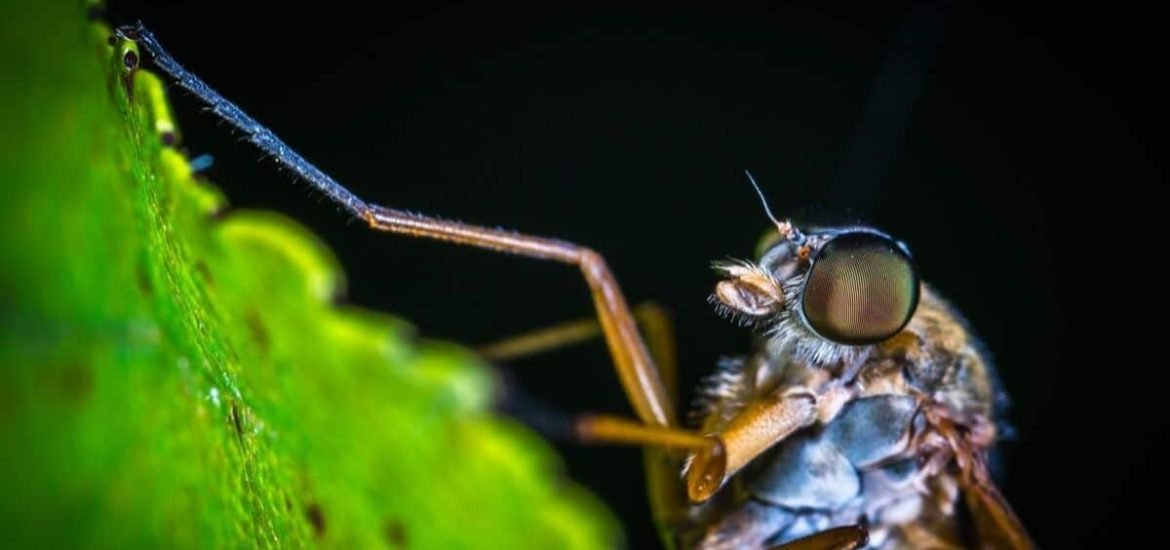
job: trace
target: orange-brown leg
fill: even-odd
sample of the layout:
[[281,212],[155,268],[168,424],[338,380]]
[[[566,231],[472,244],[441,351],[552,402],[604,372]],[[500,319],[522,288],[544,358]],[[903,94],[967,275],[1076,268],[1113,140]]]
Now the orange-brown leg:
[[[600,325],[594,316],[538,329],[475,347],[478,354],[491,361],[509,361],[569,346],[602,336]],[[636,316],[637,306],[634,310]]]
[[[610,415],[583,415],[574,421],[575,438],[584,443],[630,444],[656,448],[697,451],[706,449],[716,443],[712,440],[681,429],[644,423]],[[487,359],[501,361],[527,356],[578,343],[603,335],[602,328],[596,318],[587,318],[539,329],[478,347],[477,351]],[[650,349],[664,380],[670,382],[667,387],[673,388],[677,375],[677,363],[672,323],[668,314],[659,305],[647,302],[634,307],[631,313],[640,326],[644,328]],[[670,475],[677,484],[678,472],[674,471]]]
[[868,544],[868,530],[860,525],[852,525],[828,529],[806,537],[773,547],[773,550],[854,550]]
[[602,444],[636,445],[640,446],[691,451],[702,451],[717,445],[712,439],[686,430],[644,424],[638,421],[611,415],[588,414],[577,417],[574,422],[575,437],[583,443]]
[[[696,502],[705,501],[717,491],[727,479],[765,450],[817,418],[817,400],[811,393],[801,389],[792,389],[771,399],[763,400],[745,408],[721,432],[710,437],[701,437],[686,431],[641,425],[636,422],[608,416],[587,416],[576,420],[576,435],[579,440],[589,443],[635,444],[649,447],[646,459],[648,479],[657,518],[666,518],[681,509],[687,499]],[[526,355],[586,340],[601,333],[597,321],[589,319],[571,322],[506,339],[480,348],[485,357],[500,359]],[[653,304],[634,307],[634,316],[645,329],[652,350],[665,379],[674,380],[676,371],[673,336],[669,317]],[[658,452],[652,448],[689,450],[695,456],[687,473],[685,494],[679,491],[678,470],[681,463],[676,453]]]
[[618,284],[601,255],[590,249],[564,241],[515,233],[508,231],[443,220],[369,204],[361,214],[373,229],[423,238],[427,238],[575,265],[580,268],[591,290],[599,321],[621,383],[629,400],[639,419],[648,424],[662,426],[676,426],[676,420],[662,379],[652,360]]
[[711,498],[728,479],[762,453],[797,431],[814,423],[819,415],[818,400],[812,393],[800,388],[790,388],[771,397],[751,404],[738,414],[719,432],[703,436],[676,428],[645,424],[610,416],[589,416],[580,418],[576,424],[576,436],[584,442],[630,444],[669,449],[683,449],[692,451],[692,460],[685,476],[687,496],[691,502],[703,502]]
[[[665,431],[610,417],[582,417],[575,425],[577,438],[585,442],[629,443],[646,445],[644,457],[648,496],[653,517],[665,540],[671,541],[675,530],[684,517],[688,497],[679,477],[685,455],[677,450],[701,451],[713,444],[713,440],[690,433]],[[534,354],[585,341],[603,335],[597,318],[587,318],[533,331],[478,347],[476,351],[489,360],[502,361]],[[672,321],[668,313],[655,303],[637,304],[631,312],[646,336],[648,346],[671,398],[677,398],[677,350]]]
[[[492,361],[507,361],[577,344],[603,336],[601,326],[596,317],[588,317],[551,326],[509,337],[477,347],[476,351],[485,358]],[[632,314],[645,335],[651,355],[657,365],[668,395],[673,399],[677,396],[677,350],[672,319],[664,308],[653,302],[644,302],[632,307]]]
[[818,418],[817,399],[813,394],[804,390],[794,388],[752,404],[736,415],[721,432],[710,437],[719,443],[695,454],[686,475],[687,492],[690,499],[695,502],[704,502],[715,494],[725,481],[756,457],[798,430],[812,424]]

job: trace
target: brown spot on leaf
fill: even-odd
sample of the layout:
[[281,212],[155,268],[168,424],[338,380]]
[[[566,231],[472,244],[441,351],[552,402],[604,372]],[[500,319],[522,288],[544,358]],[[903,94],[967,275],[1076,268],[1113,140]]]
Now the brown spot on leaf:
[[326,529],[326,520],[323,511],[319,504],[315,502],[311,502],[306,507],[305,511],[306,517],[313,529],[314,535],[319,538],[323,535]]
[[269,334],[258,311],[254,309],[249,309],[245,315],[245,321],[253,340],[255,341],[261,352],[266,354],[269,350],[270,342]]
[[384,531],[387,541],[391,547],[398,548],[406,548],[408,545],[408,541],[406,527],[401,521],[394,518],[386,519],[384,527]]
[[232,399],[229,406],[229,422],[235,433],[240,444],[242,445],[244,441],[244,424],[243,413],[236,402]]
[[86,397],[93,389],[93,374],[90,367],[79,358],[70,357],[58,362],[53,362],[36,371],[37,383],[45,389],[45,394],[54,398],[59,398],[69,401],[79,401]]
[[206,263],[202,259],[195,262],[195,268],[206,284],[211,287],[215,287],[215,280],[211,272]]
[[150,296],[153,292],[153,285],[147,272],[144,266],[139,264],[136,269],[136,282],[140,291],[143,296]]
[[76,400],[82,400],[91,392],[93,385],[93,375],[90,369],[87,365],[80,363],[69,363],[62,369],[60,382],[62,390],[66,397]]

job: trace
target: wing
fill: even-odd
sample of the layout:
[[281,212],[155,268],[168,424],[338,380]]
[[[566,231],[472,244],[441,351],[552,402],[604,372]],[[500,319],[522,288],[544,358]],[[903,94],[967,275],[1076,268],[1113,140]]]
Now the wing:
[[988,477],[982,458],[977,458],[973,461],[980,473],[973,476],[962,476],[967,480],[963,483],[964,497],[975,523],[980,540],[980,546],[991,548],[1010,548],[1020,550],[1028,550],[1036,548],[1025,528],[1006,500]]
[[980,450],[976,450],[962,440],[956,441],[952,440],[952,446],[956,454],[956,461],[960,469],[960,481],[968,508],[974,521],[979,540],[979,546],[983,548],[1008,548],[1018,550],[1032,550],[1035,545],[1018,517],[991,479],[986,463],[986,455]]

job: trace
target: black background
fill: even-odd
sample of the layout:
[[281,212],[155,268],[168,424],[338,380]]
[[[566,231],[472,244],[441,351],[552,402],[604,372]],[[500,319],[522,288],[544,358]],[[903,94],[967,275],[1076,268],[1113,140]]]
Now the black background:
[[[1154,448],[1164,440],[1164,416],[1156,405],[1157,355],[1132,361],[1121,352],[1146,341],[1111,329],[1135,324],[1112,306],[1146,302],[1145,279],[1120,277],[1132,232],[1120,232],[1117,213],[1130,222],[1131,188],[1163,181],[1159,147],[1147,139],[1162,122],[1151,75],[1165,70],[1151,16],[1139,13],[1003,8],[959,2],[942,7],[749,2],[714,6],[639,5],[508,6],[441,3],[369,7],[340,1],[304,6],[202,0],[198,2],[111,2],[112,22],[145,21],[179,60],[352,190],[372,202],[586,243],[605,254],[632,302],[653,299],[674,312],[685,388],[691,388],[722,354],[744,353],[749,335],[716,316],[705,302],[715,280],[707,265],[716,258],[749,256],[767,221],[740,171],[751,168],[779,214],[817,221],[873,223],[908,243],[924,276],[962,309],[991,351],[1013,399],[1018,441],[1006,445],[1006,494],[1039,542],[1049,548],[1098,546],[1129,534],[1157,536],[1138,495],[1156,497]],[[371,233],[275,167],[204,114],[193,99],[175,93],[185,148],[217,159],[209,173],[238,207],[276,209],[310,226],[334,248],[349,275],[348,301],[409,318],[423,336],[473,344],[592,313],[584,284],[573,268]],[[629,414],[602,344],[595,342],[504,366],[522,388],[567,412],[602,411]],[[561,444],[569,476],[596,491],[623,520],[631,547],[653,547],[638,450]]]

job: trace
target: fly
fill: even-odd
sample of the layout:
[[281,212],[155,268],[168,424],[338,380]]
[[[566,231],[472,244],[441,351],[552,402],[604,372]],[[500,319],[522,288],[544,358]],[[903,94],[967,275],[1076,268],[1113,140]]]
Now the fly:
[[[488,357],[503,358],[532,352],[586,336],[600,326],[619,380],[638,420],[593,415],[575,420],[576,435],[584,441],[644,445],[654,515],[668,544],[686,547],[807,549],[983,546],[1032,548],[1025,529],[990,479],[985,458],[997,440],[991,367],[961,318],[930,286],[921,282],[907,246],[871,227],[799,228],[766,212],[775,227],[757,259],[716,263],[722,277],[710,299],[719,311],[761,332],[755,351],[744,358],[725,361],[701,388],[701,404],[691,413],[698,429],[686,429],[680,422],[664,380],[675,380],[673,354],[655,327],[655,310],[632,310],[602,256],[590,248],[561,240],[450,221],[367,203],[311,164],[268,130],[175,61],[142,24],[118,28],[117,37],[141,45],[159,69],[206,104],[211,112],[243,133],[250,142],[374,230],[448,242],[572,265],[580,269],[591,291],[598,322],[517,338],[483,350]],[[122,59],[129,70],[136,69],[140,58],[129,49]],[[960,517],[969,517],[974,529],[967,533]],[[638,330],[639,319],[647,326],[648,341]]]

